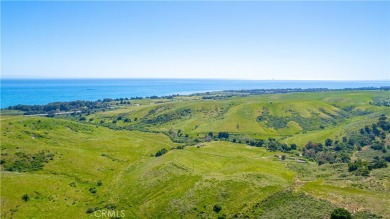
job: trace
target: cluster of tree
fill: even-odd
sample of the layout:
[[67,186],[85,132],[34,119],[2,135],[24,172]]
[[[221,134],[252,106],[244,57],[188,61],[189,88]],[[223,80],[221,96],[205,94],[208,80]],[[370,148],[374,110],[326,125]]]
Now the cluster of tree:
[[[390,132],[390,123],[385,115],[381,115],[378,122],[371,125],[368,125],[361,129],[358,134],[351,133],[350,135],[342,137],[341,140],[326,139],[324,143],[320,143],[308,142],[303,149],[303,155],[316,161],[320,165],[326,163],[349,163],[349,171],[356,171],[356,175],[367,175],[371,169],[382,168],[387,166],[386,161],[390,162],[390,156],[385,155],[389,146],[385,146],[386,135]],[[383,152],[383,156],[372,160],[371,162],[358,160],[352,163],[350,162],[352,153],[357,150],[361,150],[363,146],[369,146],[375,150],[379,150]]]
[[77,101],[63,102],[59,102],[51,103],[44,105],[21,105],[11,106],[6,109],[11,110],[18,110],[23,111],[25,115],[38,114],[48,114],[60,112],[79,111],[85,113],[91,110],[96,109],[105,109],[110,107],[108,106],[110,106],[108,102],[103,100],[102,102],[101,100],[95,101],[83,101],[79,100]]
[[279,94],[284,93],[303,92],[320,92],[329,91],[332,89],[324,88],[309,88],[305,89],[299,88],[285,88],[283,89],[259,89],[241,90],[226,90],[225,92],[247,93],[251,95],[268,94]]
[[179,94],[175,94],[177,95],[173,95],[159,96],[153,95],[149,97],[132,97],[129,99],[134,100],[150,99],[173,99],[175,97],[179,96]]
[[312,130],[316,130],[319,128],[323,129],[325,126],[323,125],[334,124],[344,120],[345,118],[349,116],[347,112],[340,112],[340,114],[335,115],[328,112],[322,108],[318,109],[323,113],[329,115],[329,118],[325,118],[318,116],[313,116],[310,118],[306,118],[302,116],[298,113],[290,109],[291,116],[275,116],[270,113],[267,107],[263,107],[261,115],[257,117],[257,122],[265,122],[266,125],[271,128],[278,129],[286,128],[289,122],[293,121],[299,124],[299,126],[303,128],[303,130],[307,131]]
[[325,141],[325,146],[321,143],[315,143],[311,141],[308,142],[303,149],[303,155],[309,158],[313,159],[320,165],[326,163],[347,163],[350,161],[350,157],[354,148],[354,145],[349,144],[345,142],[336,141],[332,147],[333,142],[330,138]]
[[157,152],[156,151],[155,157],[158,157],[163,155],[168,152],[168,150],[164,148],[162,148],[162,149]]
[[179,129],[176,131],[172,128],[167,132],[162,132],[166,135],[174,142],[177,143],[182,143],[186,145],[192,145],[199,142],[199,140],[198,139],[194,139],[190,138],[188,134],[184,133],[183,133],[181,129]]
[[[119,116],[111,122],[114,124],[115,124],[119,121],[123,121],[125,123],[130,123],[132,122],[131,118],[127,118],[120,116]],[[134,121],[137,121],[137,118],[134,118]],[[101,123],[104,123],[104,120],[101,120]],[[91,121],[93,121],[92,117],[90,120]],[[80,119],[81,121],[82,116]]]
[[382,159],[377,156],[375,156],[373,160],[370,162],[361,160],[361,159],[356,160],[353,162],[348,163],[348,171],[351,172],[355,172],[355,175],[368,176],[369,176],[371,169],[386,168],[388,165],[386,161],[387,160]]
[[[130,100],[141,100],[145,97],[132,97],[130,98],[105,98],[101,100],[93,101],[78,100],[74,101],[64,102],[56,102],[43,105],[23,105],[21,104],[7,107],[6,109],[11,110],[16,110],[23,111],[25,115],[40,114],[52,114],[60,112],[79,111],[83,113],[91,112],[91,110],[96,109],[107,109],[113,104],[117,105],[121,104],[125,104],[129,105],[131,104]],[[156,96],[146,97],[144,98],[157,99],[171,99],[178,95],[169,95],[167,96],[162,96],[160,97]]]
[[214,100],[220,100],[229,98],[233,96],[234,95],[210,95],[206,96],[202,96],[202,99],[205,100],[211,99]]
[[229,139],[229,133],[227,132],[219,132],[218,134],[218,138],[221,139]]
[[250,146],[261,147],[265,147],[269,150],[272,151],[276,151],[287,152],[298,149],[296,144],[292,144],[288,145],[284,143],[282,143],[278,141],[274,138],[268,138],[267,140],[261,139],[251,139],[246,135],[242,136],[238,135],[232,135],[227,132],[220,132],[216,135],[215,136],[213,132],[209,132],[205,137],[205,141],[208,142],[212,140],[225,140],[229,141],[233,143],[244,143]]
[[192,111],[192,110],[188,108],[185,109],[180,109],[170,113],[166,113],[159,115],[155,117],[149,118],[144,118],[142,119],[142,123],[155,125],[157,124],[161,124],[169,122],[174,120],[181,119],[184,117],[189,116],[191,115]]
[[371,105],[380,106],[390,106],[390,98],[386,98],[374,97],[372,102],[370,102]]
[[296,150],[296,144],[286,145],[288,144],[282,143],[272,138],[269,138],[267,142],[266,140],[264,144],[268,150],[273,151],[290,152],[288,151]]
[[390,90],[390,86],[385,86],[381,87],[371,87],[351,88],[336,89],[320,88],[304,88],[306,89],[299,88],[295,88],[275,89],[260,89],[240,90],[227,90],[223,92],[228,92],[233,93],[231,92],[239,93],[243,93],[252,95],[267,94],[279,94],[284,93],[305,92],[318,92],[333,91],[337,91],[358,90],[386,90],[386,91]]

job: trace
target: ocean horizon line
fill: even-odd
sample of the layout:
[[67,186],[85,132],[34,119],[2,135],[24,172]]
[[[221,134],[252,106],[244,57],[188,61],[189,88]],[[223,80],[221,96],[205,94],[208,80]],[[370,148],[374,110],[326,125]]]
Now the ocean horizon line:
[[390,82],[390,79],[376,79],[372,80],[352,79],[340,79],[342,80],[336,79],[294,79],[256,79],[234,78],[140,78],[122,77],[92,78],[94,77],[73,78],[61,77],[57,78],[51,77],[28,77],[24,78],[18,77],[0,77],[0,80],[122,80],[120,79],[127,80],[214,80],[237,81],[288,81],[297,82],[301,81],[302,82],[307,81],[330,82],[386,82]]

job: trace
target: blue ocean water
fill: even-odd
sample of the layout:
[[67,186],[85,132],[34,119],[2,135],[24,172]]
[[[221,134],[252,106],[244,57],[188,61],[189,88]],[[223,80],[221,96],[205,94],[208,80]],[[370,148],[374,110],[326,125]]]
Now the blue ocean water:
[[155,95],[159,96],[175,94],[187,94],[199,92],[227,90],[254,89],[287,88],[332,88],[330,89],[345,88],[390,86],[389,81],[278,81],[272,80],[268,81],[242,80],[221,80],[199,79],[1,79],[1,108],[19,104],[26,104],[30,105],[39,104],[45,104],[53,102],[79,100],[96,100],[106,98],[145,97]]

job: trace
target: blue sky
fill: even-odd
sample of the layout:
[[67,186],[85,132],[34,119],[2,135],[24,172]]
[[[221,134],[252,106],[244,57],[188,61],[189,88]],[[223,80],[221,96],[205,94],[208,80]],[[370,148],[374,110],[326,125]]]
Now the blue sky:
[[1,73],[3,77],[110,78],[216,78],[243,79],[310,80],[390,80],[390,3],[385,1],[379,2],[368,2],[356,1],[350,2],[322,1],[274,2],[263,1],[251,2],[123,2],[13,2],[1,1]]

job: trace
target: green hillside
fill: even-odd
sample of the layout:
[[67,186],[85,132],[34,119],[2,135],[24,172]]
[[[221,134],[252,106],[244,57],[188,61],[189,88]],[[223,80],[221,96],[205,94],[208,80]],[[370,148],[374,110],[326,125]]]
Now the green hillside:
[[[370,169],[369,175],[359,174],[362,169],[351,170],[350,166],[360,159],[369,162],[389,156],[390,135],[382,128],[369,128],[379,121],[389,121],[390,107],[374,105],[375,99],[388,98],[390,93],[383,91],[341,91],[332,92],[275,94],[254,96],[235,96],[218,99],[203,99],[199,96],[180,96],[172,99],[138,100],[131,105],[122,106],[113,102],[111,110],[88,112],[78,115],[57,116],[53,118],[1,115],[1,218],[95,218],[103,212],[116,212],[108,217],[129,218],[328,218],[335,208],[347,208],[356,219],[390,215],[390,167],[376,167],[366,163]],[[327,162],[319,166],[317,157],[310,157],[308,142],[322,143],[327,139],[345,141],[345,146],[365,126],[369,127],[362,137],[378,130],[372,141],[360,146],[355,142],[352,149],[343,149],[339,152],[351,154],[348,162]],[[282,151],[269,149],[273,142],[297,144],[298,148]],[[250,141],[263,139],[268,146],[250,146]],[[379,149],[372,145],[379,140],[386,145]],[[336,150],[336,142],[322,152]],[[228,138],[218,137],[221,132],[230,134]]]
[[[269,95],[239,97],[235,96],[219,100],[203,100],[195,97],[189,100],[174,99],[169,102],[155,103],[145,100],[145,104],[141,101],[139,106],[124,106],[119,109],[94,114],[87,116],[87,122],[98,125],[103,120],[105,125],[155,131],[179,130],[193,137],[202,137],[211,131],[216,132],[225,131],[235,134],[248,135],[253,138],[266,138],[271,137],[282,138],[289,142],[293,139],[300,144],[307,143],[306,139],[311,138],[323,140],[329,137],[335,137],[347,131],[353,130],[355,126],[369,123],[380,115],[389,113],[388,107],[370,105],[374,98],[388,98],[388,91],[342,91],[338,92],[306,93],[273,94]],[[296,140],[295,134],[302,134],[300,138]],[[123,122],[127,118],[132,122]]]

